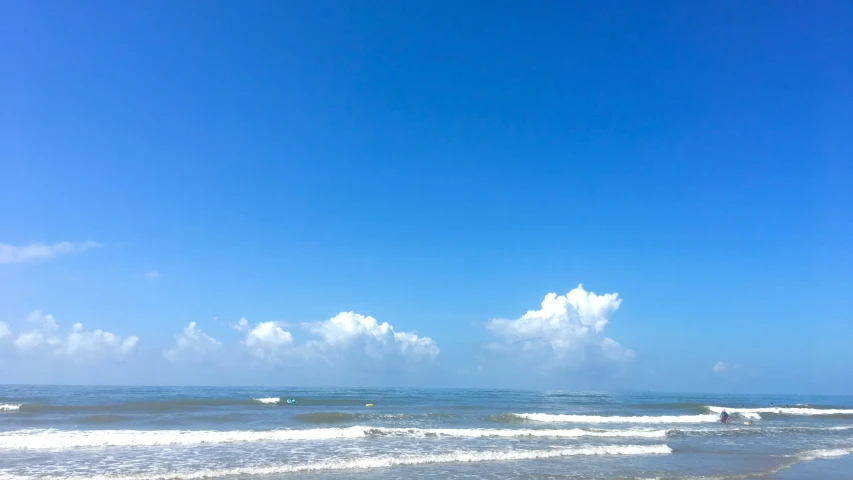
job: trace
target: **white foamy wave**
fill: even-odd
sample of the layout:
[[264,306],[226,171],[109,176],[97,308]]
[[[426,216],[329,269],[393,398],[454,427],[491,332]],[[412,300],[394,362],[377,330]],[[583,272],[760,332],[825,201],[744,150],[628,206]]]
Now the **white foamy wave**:
[[316,440],[357,438],[367,436],[365,427],[352,427],[348,428],[335,428],[292,430],[248,431],[217,431],[155,430],[150,431],[130,430],[99,430],[83,431],[44,429],[23,430],[0,433],[0,449],[66,450],[78,448],[181,445],[271,441]]
[[586,423],[627,423],[650,424],[681,423],[694,423],[715,422],[719,421],[718,417],[714,415],[693,415],[671,416],[605,416],[583,415],[548,414],[542,413],[514,413],[513,416],[522,419],[543,422]]
[[418,437],[439,436],[475,438],[481,437],[611,437],[657,438],[667,437],[667,430],[600,430],[594,431],[578,429],[559,430],[555,429],[440,429],[405,428],[388,428],[361,426],[344,428],[290,429],[263,431],[196,431],[176,430],[150,431],[128,430],[99,430],[83,431],[44,429],[23,430],[0,433],[0,450],[65,450],[83,448],[184,445],[259,442],[309,441],[359,438],[371,436],[409,436]]
[[[459,451],[437,454],[417,454],[359,458],[300,464],[283,464],[260,467],[243,467],[186,471],[180,472],[141,474],[122,476],[120,480],[188,480],[255,475],[273,475],[314,471],[368,469],[398,466],[445,463],[505,461],[544,459],[577,456],[616,455],[662,455],[672,453],[672,449],[663,443],[655,445],[632,445],[586,446],[541,450],[471,451]],[[40,477],[44,480],[67,479],[118,480],[118,476],[88,476],[82,477]]]
[[[730,413],[736,413],[751,418],[759,418],[761,413],[768,413],[792,415],[853,415],[853,409],[824,409],[814,408],[792,407],[772,407],[750,408],[731,408],[715,406],[707,406],[706,408],[711,411],[717,413],[721,413],[724,408]],[[750,417],[747,415],[754,415]]]
[[253,400],[260,402],[264,404],[273,404],[281,402],[279,397],[267,397],[265,398],[254,398]]
[[809,461],[822,458],[834,458],[849,455],[852,450],[844,449],[820,449],[818,450],[812,450],[799,453],[795,455],[800,460]]
[[17,404],[0,404],[0,412],[3,412],[16,411],[20,409],[21,405]]
[[734,425],[723,429],[716,427],[681,427],[668,430],[669,435],[677,435],[681,434],[692,435],[712,435],[717,436],[726,435],[749,434],[759,435],[783,433],[816,433],[853,430],[853,426],[838,426],[824,427],[802,426],[755,426],[743,427]]
[[667,436],[667,430],[653,430],[649,429],[639,430],[594,430],[572,429],[485,429],[481,428],[467,429],[435,429],[403,428],[373,428],[368,432],[381,435],[443,436],[476,438],[483,437],[560,437],[564,438],[585,437],[622,437],[645,438],[661,438]]

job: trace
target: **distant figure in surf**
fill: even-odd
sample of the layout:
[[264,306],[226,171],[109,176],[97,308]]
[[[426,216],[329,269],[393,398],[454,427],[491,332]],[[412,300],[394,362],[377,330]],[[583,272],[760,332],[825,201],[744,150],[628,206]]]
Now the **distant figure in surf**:
[[720,417],[721,423],[727,423],[729,420],[729,415],[726,411],[726,409],[723,409]]

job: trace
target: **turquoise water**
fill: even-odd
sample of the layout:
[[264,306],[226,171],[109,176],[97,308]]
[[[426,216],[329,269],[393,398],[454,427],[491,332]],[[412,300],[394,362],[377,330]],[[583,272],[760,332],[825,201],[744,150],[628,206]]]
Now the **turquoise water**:
[[[745,478],[791,480],[802,478],[849,478],[853,446],[853,397],[716,395],[493,390],[245,388],[82,387],[0,386],[0,479],[112,478],[117,479],[202,478],[384,478],[487,479],[524,478],[551,479],[714,479]],[[716,419],[723,406],[733,413],[733,423],[722,424]],[[298,400],[294,406],[284,403],[289,396]]]

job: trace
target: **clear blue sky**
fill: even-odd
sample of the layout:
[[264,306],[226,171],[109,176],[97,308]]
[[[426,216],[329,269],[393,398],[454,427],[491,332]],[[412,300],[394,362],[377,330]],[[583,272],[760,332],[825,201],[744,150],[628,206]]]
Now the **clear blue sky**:
[[[9,332],[0,342],[0,381],[142,383],[384,383],[425,385],[852,393],[853,377],[853,6],[850,2],[424,2],[402,1],[172,2],[3,2],[0,11],[0,235],[7,257],[0,265],[0,317]],[[540,330],[539,337],[500,336],[490,319],[518,319],[551,292],[563,295],[581,284],[595,294],[618,293],[622,301],[602,333],[588,333],[580,344],[598,349],[606,335],[635,353],[614,363],[597,354],[568,362]],[[371,354],[370,332],[339,344],[310,330],[339,313],[351,311],[432,340],[441,352],[410,360],[392,335],[385,359],[346,370]],[[139,338],[127,356],[97,335],[83,351],[122,359],[70,362],[71,324]],[[273,321],[293,337],[282,357],[253,355],[246,342],[256,325]],[[168,353],[191,322],[219,345],[186,331],[187,360],[170,361]],[[49,345],[50,332],[26,318],[39,310],[56,318],[59,343]],[[28,350],[21,333],[41,331],[43,342]],[[539,357],[526,358],[522,344],[530,339]],[[248,328],[230,327],[245,316]]]

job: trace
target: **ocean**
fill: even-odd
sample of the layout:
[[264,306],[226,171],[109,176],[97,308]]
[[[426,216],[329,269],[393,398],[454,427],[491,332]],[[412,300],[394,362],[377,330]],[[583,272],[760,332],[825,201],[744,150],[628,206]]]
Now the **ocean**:
[[[0,386],[0,480],[11,479],[301,479],[337,478],[344,479],[779,479],[851,480],[853,474],[853,396],[727,395],[454,389],[84,387],[59,386]],[[720,409],[727,408],[734,421],[724,425],[717,420]]]

